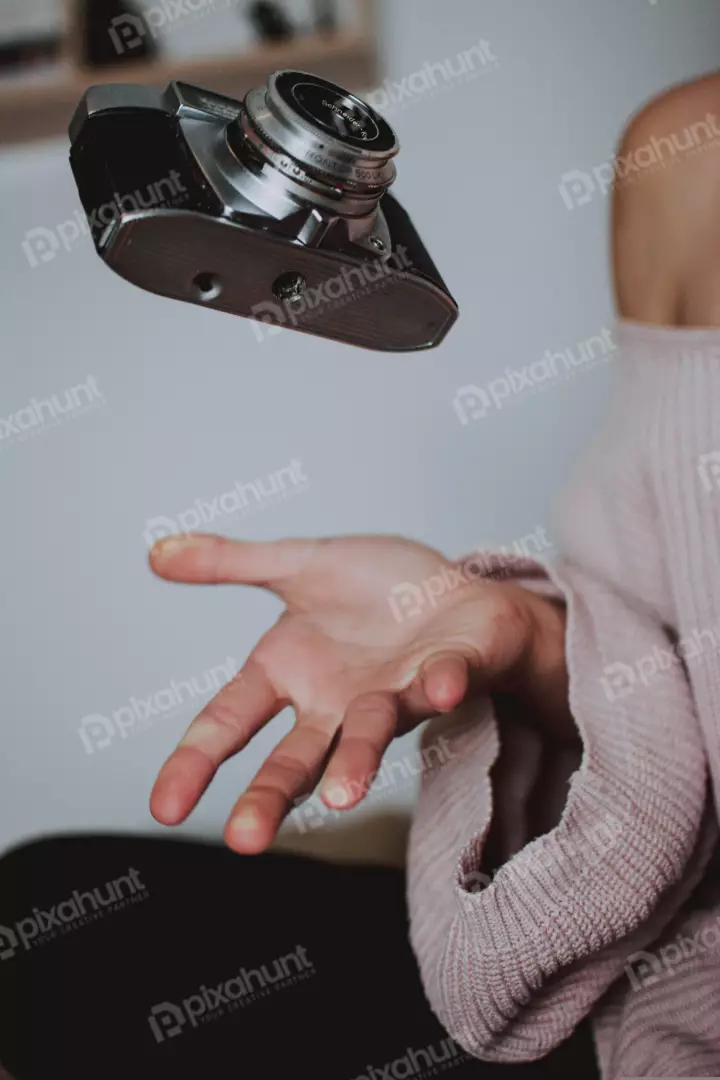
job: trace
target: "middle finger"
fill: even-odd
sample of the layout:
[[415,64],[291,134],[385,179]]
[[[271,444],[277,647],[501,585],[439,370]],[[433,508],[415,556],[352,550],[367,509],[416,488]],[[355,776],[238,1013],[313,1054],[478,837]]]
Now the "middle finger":
[[266,849],[275,837],[283,820],[300,795],[308,793],[314,788],[325,764],[339,720],[331,717],[323,720],[302,718],[288,735],[279,742],[244,793],[235,804],[226,827],[225,838],[229,846],[240,853],[252,854]]

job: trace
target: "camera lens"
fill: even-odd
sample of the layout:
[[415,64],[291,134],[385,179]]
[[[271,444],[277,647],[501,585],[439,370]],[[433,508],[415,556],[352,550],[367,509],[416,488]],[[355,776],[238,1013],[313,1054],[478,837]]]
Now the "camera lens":
[[393,160],[400,148],[395,132],[382,117],[352,93],[317,76],[297,71],[280,71],[271,76],[266,87],[251,90],[246,96],[240,116],[228,126],[226,137],[228,146],[241,164],[264,175],[268,183],[284,185],[289,192],[301,188],[304,196],[351,217],[368,213],[395,180],[396,172]]
[[396,143],[395,135],[386,122],[358,98],[331,83],[316,77],[309,77],[297,72],[283,72],[276,80],[275,89],[286,105],[296,109],[300,115],[341,141],[354,145],[365,145],[381,151],[391,151]]

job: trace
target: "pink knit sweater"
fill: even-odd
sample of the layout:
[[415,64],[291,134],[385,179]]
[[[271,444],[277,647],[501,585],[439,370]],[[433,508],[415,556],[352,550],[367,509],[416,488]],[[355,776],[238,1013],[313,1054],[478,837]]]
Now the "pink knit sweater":
[[[610,423],[566,498],[557,533],[563,554],[551,570],[515,560],[504,567],[531,587],[564,597],[568,611],[567,647],[571,707],[585,748],[555,827],[535,839],[522,807],[539,767],[539,735],[524,732],[511,796],[492,790],[489,772],[507,730],[498,728],[490,702],[476,702],[453,715],[454,758],[425,777],[410,839],[409,892],[412,938],[429,1001],[454,1039],[479,1059],[508,1062],[538,1059],[566,1038],[581,1019],[591,1013],[603,1078],[720,1076],[720,876],[717,859],[720,794],[720,330],[670,329],[621,321],[617,329],[616,392]],[[483,848],[494,809],[523,830],[507,860],[491,879],[483,867]]]

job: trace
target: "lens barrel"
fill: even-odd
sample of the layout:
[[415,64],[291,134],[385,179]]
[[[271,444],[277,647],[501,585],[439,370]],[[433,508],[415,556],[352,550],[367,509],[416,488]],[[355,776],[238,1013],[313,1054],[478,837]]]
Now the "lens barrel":
[[371,207],[394,182],[397,173],[393,160],[400,148],[395,132],[384,119],[360,99],[342,88],[311,74],[294,71],[278,71],[271,76],[266,87],[252,90],[246,96],[240,116],[227,127],[227,142],[240,161],[251,155],[296,183],[333,193],[340,200],[345,193],[350,197],[357,213],[359,199]]

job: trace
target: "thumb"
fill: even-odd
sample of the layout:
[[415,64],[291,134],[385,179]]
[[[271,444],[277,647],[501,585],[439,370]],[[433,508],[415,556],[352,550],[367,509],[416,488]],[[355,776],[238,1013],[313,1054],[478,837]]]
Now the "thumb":
[[430,705],[439,712],[449,712],[456,708],[467,694],[469,686],[469,663],[467,658],[458,653],[447,652],[433,655],[426,660],[419,674],[419,679],[426,698]]
[[212,584],[231,583],[256,585],[268,588],[283,597],[286,586],[304,569],[322,541],[289,539],[277,541],[257,542],[234,540],[219,536],[190,533],[168,537],[158,542],[150,551],[149,559],[151,568],[156,575],[165,579],[179,582]]

